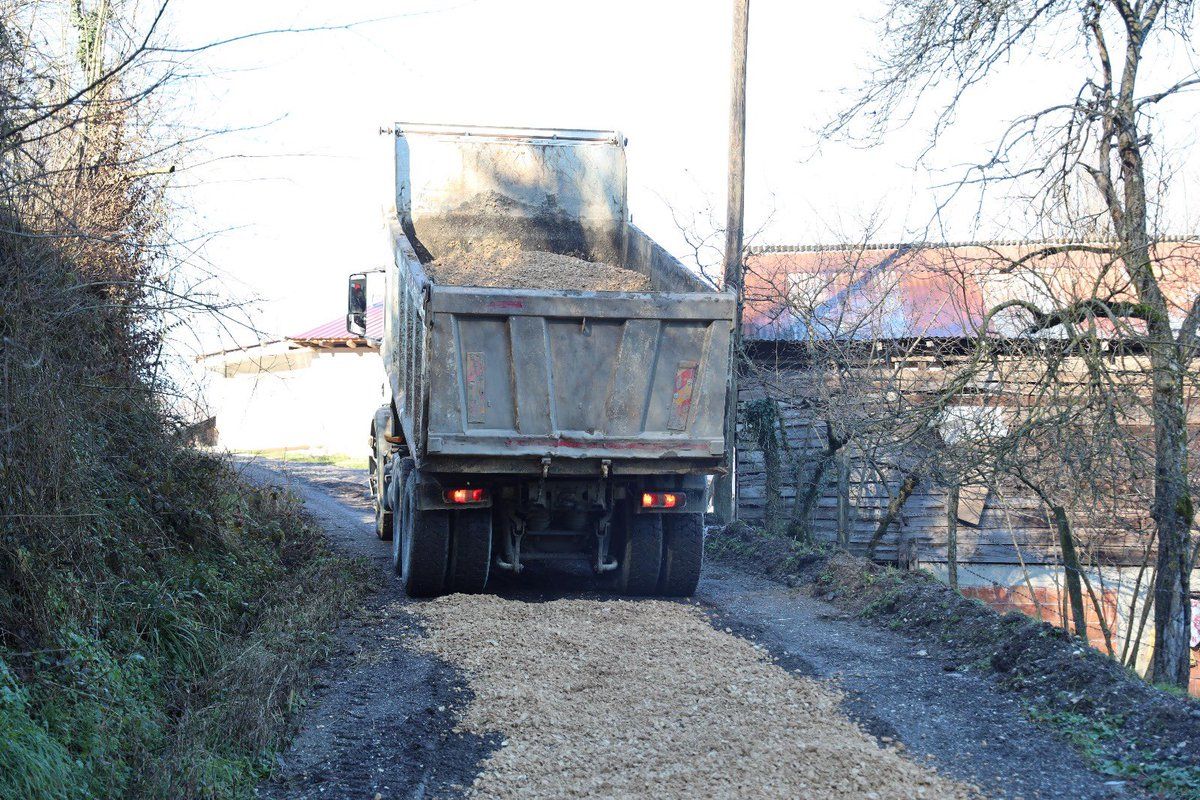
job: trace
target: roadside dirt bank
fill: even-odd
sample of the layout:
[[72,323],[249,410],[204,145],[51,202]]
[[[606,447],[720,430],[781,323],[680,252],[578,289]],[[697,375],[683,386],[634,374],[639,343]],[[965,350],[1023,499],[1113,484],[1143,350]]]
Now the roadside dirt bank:
[[782,537],[772,537],[744,526],[733,526],[725,531],[709,533],[709,548],[725,565],[754,570],[790,587],[807,602],[831,603],[834,616],[864,620],[873,628],[901,634],[957,684],[969,680],[982,684],[979,695],[1007,702],[1019,716],[1037,720],[1042,728],[1071,743],[1094,771],[1107,775],[1110,786],[1139,784],[1158,796],[1200,798],[1200,704],[1193,699],[1168,693],[1155,687],[1060,629],[1017,613],[1000,614],[976,600],[968,599],[923,571],[901,571],[842,553],[820,553],[805,549]]
[[[896,633],[854,621],[847,612],[793,588],[719,564],[709,564],[695,605],[617,600],[577,577],[550,573],[494,582],[485,596],[411,604],[400,598],[382,566],[377,604],[342,632],[343,654],[320,673],[323,688],[304,711],[296,744],[284,757],[278,779],[260,788],[261,797],[461,797],[496,759],[509,759],[530,721],[550,710],[575,708],[576,693],[624,674],[638,678],[614,692],[627,704],[676,709],[660,714],[653,736],[669,731],[673,748],[692,731],[722,732],[750,752],[725,761],[729,771],[758,745],[758,732],[712,718],[712,727],[671,727],[694,713],[688,703],[721,710],[726,702],[749,702],[719,693],[723,684],[706,671],[700,687],[657,672],[651,686],[641,676],[661,658],[675,676],[715,658],[766,672],[765,680],[813,678],[823,697],[838,696],[838,727],[848,714],[867,735],[865,753],[934,766],[948,785],[974,784],[989,798],[1142,798],[1128,782],[1110,780],[1088,768],[1060,735],[1030,722],[1012,693],[998,691],[992,680],[967,671],[950,673],[919,644]],[[289,483],[326,526],[339,548],[387,563],[389,545],[374,538],[364,472],[328,466],[261,462],[256,468],[265,479]],[[448,648],[466,619],[418,619],[456,602],[485,604],[461,607],[476,626],[492,626],[495,642],[522,644],[504,658],[536,658],[539,648],[553,645],[552,653],[528,680],[570,682],[535,697],[524,679],[512,679],[485,700],[474,668],[431,651],[439,636]],[[589,739],[619,743],[627,722],[582,714],[566,719],[563,735],[590,728]],[[640,762],[610,761],[601,748],[589,780],[627,781],[646,766]],[[582,632],[611,627],[614,613],[622,634],[602,630],[596,639],[612,653],[593,654]],[[627,793],[598,791],[590,796],[656,797],[658,784],[648,781]],[[688,761],[660,761],[668,786],[688,772]],[[470,726],[478,713],[500,726],[497,733],[479,733]],[[784,770],[796,760],[785,750],[772,751]],[[751,786],[739,796],[764,796]],[[765,661],[756,643],[778,661]],[[785,702],[771,693],[765,704]],[[702,786],[693,796],[713,796]],[[545,767],[529,756],[530,769]]]

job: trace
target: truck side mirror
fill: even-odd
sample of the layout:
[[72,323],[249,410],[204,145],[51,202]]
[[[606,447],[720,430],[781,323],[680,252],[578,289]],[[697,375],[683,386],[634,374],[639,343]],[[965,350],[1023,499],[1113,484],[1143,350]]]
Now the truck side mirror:
[[362,273],[356,273],[349,276],[348,309],[346,320],[348,332],[360,337],[365,336],[366,330],[367,297],[366,292],[366,275]]

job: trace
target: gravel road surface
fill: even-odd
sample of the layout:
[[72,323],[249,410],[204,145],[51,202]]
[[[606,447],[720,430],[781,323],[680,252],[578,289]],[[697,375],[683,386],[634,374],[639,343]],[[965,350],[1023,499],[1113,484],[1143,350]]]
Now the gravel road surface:
[[375,540],[364,471],[257,460],[242,467],[250,479],[289,485],[326,526],[336,546],[379,563],[380,591],[340,634],[341,654],[325,667],[296,739],[273,781],[259,788],[260,798],[572,797],[926,797],[995,797],[1018,798],[1128,798],[1140,795],[1089,770],[1060,738],[1024,720],[1020,708],[984,678],[947,671],[933,654],[893,633],[863,626],[805,594],[722,566],[708,566],[695,604],[603,596],[585,581],[552,574],[495,581],[487,596],[458,595],[418,604],[402,598],[389,578],[390,545]]

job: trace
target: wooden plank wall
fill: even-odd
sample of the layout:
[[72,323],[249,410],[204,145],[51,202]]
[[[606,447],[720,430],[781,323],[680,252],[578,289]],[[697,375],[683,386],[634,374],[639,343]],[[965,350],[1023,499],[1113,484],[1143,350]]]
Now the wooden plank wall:
[[[1048,565],[1060,563],[1057,536],[1036,496],[1013,485],[989,491],[978,526],[958,523],[958,551],[960,563]],[[922,562],[945,562],[947,549],[946,488],[926,478],[918,486],[876,549],[876,558],[892,562],[913,554]],[[847,520],[850,550],[863,554],[903,476],[899,470],[893,470],[882,480],[863,458],[856,456],[851,445],[847,450]],[[1075,533],[1101,562],[1111,565],[1140,565],[1144,561],[1149,521],[1133,513],[1108,528],[1086,524],[1095,520],[1075,519]],[[737,465],[739,518],[752,524],[762,524],[766,497],[763,456],[743,425],[739,430],[739,452]],[[827,444],[822,425],[817,424],[802,411],[780,407],[789,446],[804,459],[805,470],[811,470]],[[812,518],[811,529],[820,542],[838,541],[839,513],[838,468],[828,468]],[[784,514],[789,514],[797,492],[792,466],[781,448],[781,491]],[[760,386],[745,384],[738,399],[740,406],[764,396]],[[960,503],[960,517],[966,515]]]

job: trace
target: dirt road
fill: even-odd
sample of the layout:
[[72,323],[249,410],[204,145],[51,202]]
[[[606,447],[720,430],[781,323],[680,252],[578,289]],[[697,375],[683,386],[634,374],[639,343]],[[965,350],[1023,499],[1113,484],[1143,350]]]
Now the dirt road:
[[403,600],[388,577],[389,547],[374,538],[364,473],[330,467],[257,462],[244,468],[254,480],[286,483],[302,497],[341,549],[374,559],[380,566],[380,590],[363,612],[344,625],[341,655],[323,669],[318,689],[275,781],[260,787],[259,796],[273,798],[514,797],[802,797],[933,798],[1138,797],[1132,789],[1094,774],[1057,736],[1024,720],[1020,708],[983,678],[946,670],[935,654],[889,632],[864,627],[802,593],[733,570],[709,566],[695,604],[613,598],[561,575],[526,576],[520,584],[500,580],[487,596],[451,596],[422,604]]

